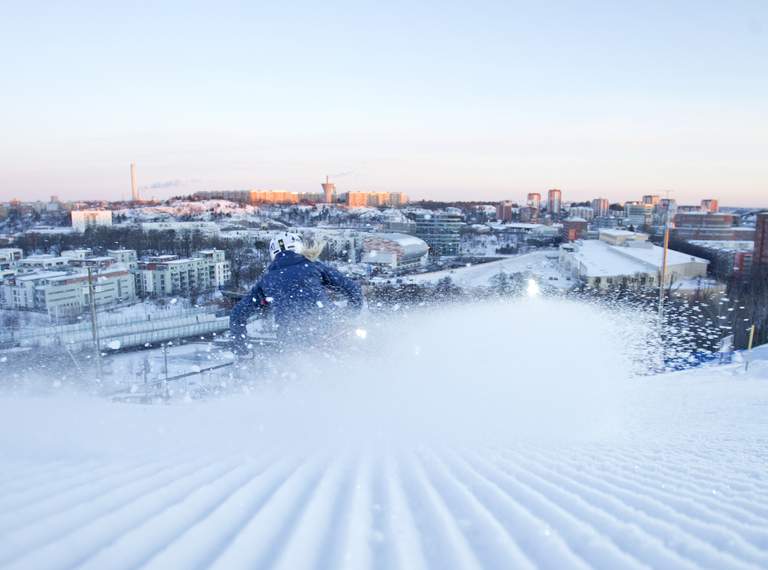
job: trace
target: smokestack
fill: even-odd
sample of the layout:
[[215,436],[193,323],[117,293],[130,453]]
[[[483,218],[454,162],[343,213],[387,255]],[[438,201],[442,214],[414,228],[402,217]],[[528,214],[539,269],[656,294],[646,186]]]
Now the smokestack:
[[131,183],[131,194],[133,202],[139,202],[141,199],[137,188],[135,163],[132,162],[130,165]]

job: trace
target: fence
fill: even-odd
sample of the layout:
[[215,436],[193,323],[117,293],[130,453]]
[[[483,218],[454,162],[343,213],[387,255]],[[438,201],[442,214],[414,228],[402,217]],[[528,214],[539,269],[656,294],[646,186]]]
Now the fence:
[[[99,315],[98,327],[102,350],[109,347],[118,348],[129,348],[181,338],[204,335],[227,330],[229,326],[229,318],[225,316],[217,316],[215,312],[196,310],[158,310],[151,313],[139,313],[132,315]],[[90,321],[75,324],[29,328],[0,333],[0,345],[38,348],[62,346],[75,351],[93,347],[93,333]]]

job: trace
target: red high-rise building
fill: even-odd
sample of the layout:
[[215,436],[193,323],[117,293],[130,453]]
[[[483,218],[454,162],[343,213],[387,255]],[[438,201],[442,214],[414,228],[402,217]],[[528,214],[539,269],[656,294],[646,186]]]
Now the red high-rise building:
[[758,213],[756,220],[756,226],[753,259],[753,265],[760,265],[764,267],[768,267],[768,211]]

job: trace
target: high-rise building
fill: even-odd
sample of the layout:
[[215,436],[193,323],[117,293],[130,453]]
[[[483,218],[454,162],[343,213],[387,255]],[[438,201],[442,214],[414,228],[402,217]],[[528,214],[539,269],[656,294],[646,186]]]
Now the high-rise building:
[[657,210],[665,212],[669,212],[672,216],[676,214],[678,210],[678,207],[675,199],[669,198],[664,198],[660,200],[657,206]]
[[560,189],[550,189],[548,192],[547,207],[548,213],[552,216],[559,216],[561,212],[562,204],[562,194]]
[[641,227],[651,225],[652,219],[653,205],[646,203],[641,204],[633,203],[625,203],[625,215],[627,225],[630,225],[637,229]]
[[512,221],[514,213],[515,204],[510,201],[502,201],[497,205],[496,210],[497,219],[503,222],[507,222]]
[[662,198],[658,195],[644,195],[642,199],[642,204],[647,205],[654,206],[658,204]]
[[130,164],[131,188],[131,196],[132,201],[137,202],[141,200],[137,185],[135,162]]
[[368,193],[359,191],[351,191],[347,193],[347,205],[350,207],[366,207],[368,204]]
[[325,183],[321,184],[323,190],[324,196],[324,202],[329,204],[336,202],[336,188],[335,184],[331,183],[327,175]]
[[537,209],[537,210],[541,208],[541,193],[528,193],[526,203],[529,208],[533,208]]
[[460,230],[464,224],[461,214],[448,211],[443,212],[413,214],[415,225],[414,235],[424,240],[430,246],[431,254],[439,256],[454,256],[459,254]]
[[768,211],[765,211],[758,214],[756,218],[756,228],[754,242],[753,264],[762,266],[763,267],[768,267]]
[[594,212],[595,217],[604,217],[608,215],[610,205],[608,199],[602,198],[596,198],[591,201],[591,205]]
[[701,210],[705,212],[712,213],[719,213],[719,204],[717,199],[702,199],[701,202]]
[[389,194],[389,198],[388,203],[393,206],[400,206],[408,204],[409,199],[405,193],[399,192],[393,192]]

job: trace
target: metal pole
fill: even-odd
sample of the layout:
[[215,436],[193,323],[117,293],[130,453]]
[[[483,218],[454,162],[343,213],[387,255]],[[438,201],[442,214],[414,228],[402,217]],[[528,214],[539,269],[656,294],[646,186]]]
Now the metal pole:
[[669,201],[668,199],[665,217],[665,226],[663,246],[663,253],[659,287],[659,298],[658,309],[659,325],[661,325],[663,318],[664,289],[665,285],[667,269],[668,252],[669,242]]
[[[753,323],[749,329],[748,345],[747,349],[748,353],[751,352],[753,345],[755,330],[755,326]],[[747,371],[749,367],[749,358],[747,358],[745,365],[745,371]]]
[[163,343],[162,346],[164,362],[164,374],[166,382],[167,382],[168,378],[168,367],[167,352],[167,348],[165,343]]
[[98,326],[96,306],[95,295],[95,287],[93,281],[93,272],[90,266],[87,270],[88,274],[89,296],[92,331],[92,335],[95,348],[98,371],[98,375],[101,380],[103,373],[100,348],[100,340]]

